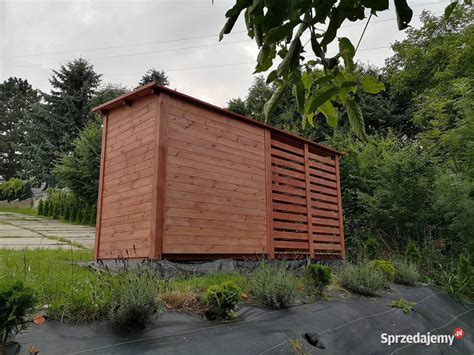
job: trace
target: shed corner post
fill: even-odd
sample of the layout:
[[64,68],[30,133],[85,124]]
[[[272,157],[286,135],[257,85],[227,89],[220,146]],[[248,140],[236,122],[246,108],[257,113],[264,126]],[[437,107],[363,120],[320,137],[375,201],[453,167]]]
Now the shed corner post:
[[162,254],[164,234],[166,199],[166,175],[168,144],[168,117],[169,95],[157,91],[155,125],[155,153],[153,179],[152,202],[152,206],[151,215],[152,221],[150,237],[150,247],[149,258],[153,260],[158,260],[162,258]]
[[342,200],[340,182],[340,175],[339,166],[340,156],[336,154],[335,157],[335,161],[336,175],[338,206],[339,231],[341,250],[341,258],[344,260],[346,257],[345,249],[344,232],[344,228],[342,210]]
[[266,207],[267,229],[267,253],[270,258],[273,259],[275,258],[274,246],[273,225],[273,213],[272,190],[272,172],[271,149],[271,131],[265,127],[264,136],[265,158],[265,176],[266,184],[265,182],[266,194]]
[[311,191],[310,171],[309,162],[309,150],[308,143],[304,142],[304,161],[305,179],[306,187],[305,191],[306,195],[307,219],[308,243],[309,252],[310,256],[310,259],[314,259],[314,252],[313,235],[312,214]]
[[98,194],[97,204],[96,219],[96,231],[94,251],[94,260],[98,262],[100,243],[100,235],[102,216],[103,185],[106,154],[106,150],[108,118],[108,112],[103,112],[105,113],[101,113],[103,117],[103,127],[101,148],[100,171],[99,179]]

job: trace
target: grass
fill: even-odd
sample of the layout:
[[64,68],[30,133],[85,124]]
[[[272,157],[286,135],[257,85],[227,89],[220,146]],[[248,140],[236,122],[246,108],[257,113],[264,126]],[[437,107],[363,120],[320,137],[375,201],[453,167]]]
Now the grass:
[[9,207],[2,205],[0,205],[0,212],[3,212],[16,213],[34,216],[37,216],[37,213],[35,209],[28,207],[17,207],[13,206]]
[[[36,292],[39,307],[47,309],[48,318],[61,319],[65,317],[76,320],[90,320],[99,319],[107,316],[107,307],[112,298],[113,290],[103,286],[111,283],[104,281],[104,273],[78,266],[76,262],[85,262],[93,259],[92,250],[49,250],[45,249],[29,250],[18,250],[0,249],[0,278],[9,278],[22,280]],[[188,310],[199,311],[202,307],[203,295],[211,285],[219,284],[225,281],[232,281],[242,287],[247,283],[245,277],[237,274],[229,274],[218,273],[202,276],[197,276],[167,280],[155,280],[160,283],[159,288],[164,300],[170,308],[183,311]]]

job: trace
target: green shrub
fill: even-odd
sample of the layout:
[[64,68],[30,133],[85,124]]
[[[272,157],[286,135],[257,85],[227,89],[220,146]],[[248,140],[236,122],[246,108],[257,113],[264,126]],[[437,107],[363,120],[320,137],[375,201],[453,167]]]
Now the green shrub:
[[386,277],[387,281],[391,281],[390,282],[394,280],[395,272],[395,268],[391,262],[390,261],[382,260],[372,260],[368,262],[370,263],[369,264],[372,268],[376,269],[381,272]]
[[365,249],[367,258],[372,259],[376,258],[377,254],[377,245],[376,241],[374,237],[370,236],[367,240],[365,244]]
[[421,255],[419,249],[414,241],[410,239],[407,244],[405,252],[405,255],[408,260],[414,263],[418,263],[421,259]]
[[241,290],[235,283],[231,281],[227,281],[222,283],[218,285],[213,285],[208,288],[205,297],[206,303],[209,307],[212,312],[219,318],[224,319],[228,319],[233,317],[233,310],[237,304],[240,300],[241,296]]
[[369,263],[365,262],[357,265],[349,264],[349,263],[342,268],[338,275],[341,285],[349,290],[362,295],[371,296],[375,296],[379,294],[381,290],[388,286],[388,281],[384,274],[378,270],[373,268]]
[[156,314],[161,314],[163,307],[157,296],[159,291],[159,284],[156,279],[152,275],[142,271],[134,271],[122,272],[108,280],[105,286],[110,290],[110,296],[109,319],[117,326],[123,328],[138,327],[142,328]]
[[31,187],[29,183],[18,178],[13,178],[1,184],[0,185],[0,200],[6,200],[10,201],[18,199],[23,200],[29,197],[32,195],[31,191]]
[[310,288],[315,290],[317,295],[322,295],[329,284],[330,284],[332,276],[332,270],[327,266],[316,264],[312,264],[307,268],[305,273],[310,283]]
[[405,285],[411,286],[415,286],[416,282],[419,281],[420,277],[421,276],[417,267],[415,263],[403,261],[399,261],[395,263],[395,272],[394,279],[395,283]]
[[37,214],[39,215],[43,215],[44,213],[44,204],[42,199],[41,198],[38,204]]
[[275,267],[266,262],[263,262],[258,266],[250,276],[248,282],[248,287],[250,295],[259,303],[276,309],[285,308],[292,302],[296,294],[296,280],[293,274],[292,274],[286,270],[286,265],[282,263]]
[[46,216],[50,216],[52,217],[54,213],[54,210],[53,201],[49,201],[48,204],[49,205],[48,208],[49,206],[48,211],[48,215]]
[[41,215],[45,216],[48,216],[49,214],[49,204],[47,200],[46,202],[45,200],[43,210],[43,214]]
[[31,308],[34,307],[36,300],[32,290],[19,281],[2,281],[0,284],[0,345],[4,345],[23,329],[25,325],[23,319]]
[[437,281],[452,297],[458,301],[463,302],[467,299],[474,300],[474,267],[467,257],[460,255],[457,264],[449,269],[445,270],[442,269],[437,280]]

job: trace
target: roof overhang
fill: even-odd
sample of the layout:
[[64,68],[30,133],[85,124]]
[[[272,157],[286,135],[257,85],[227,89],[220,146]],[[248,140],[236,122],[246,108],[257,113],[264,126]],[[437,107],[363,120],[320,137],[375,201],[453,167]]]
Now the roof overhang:
[[217,112],[229,117],[271,130],[289,138],[307,143],[317,148],[339,155],[343,155],[343,153],[328,147],[322,144],[314,142],[280,129],[271,126],[256,120],[252,118],[241,115],[211,104],[190,96],[160,85],[156,82],[152,82],[107,102],[92,109],[92,111],[103,115],[112,110],[125,106],[131,106],[135,100],[151,95],[158,95],[162,93],[187,101],[215,112]]

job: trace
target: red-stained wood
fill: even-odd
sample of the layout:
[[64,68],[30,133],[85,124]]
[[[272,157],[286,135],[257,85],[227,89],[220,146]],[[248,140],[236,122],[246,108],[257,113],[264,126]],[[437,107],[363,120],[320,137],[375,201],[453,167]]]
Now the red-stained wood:
[[140,258],[206,259],[226,255],[233,258],[256,257],[266,254],[271,258],[300,258],[306,255],[312,258],[326,258],[345,257],[339,167],[339,153],[322,146],[274,129],[211,107],[187,96],[151,85],[149,94],[143,95],[141,90],[119,100],[126,105],[115,106],[104,121],[95,254],[95,259],[108,259],[117,257]]
[[308,239],[310,258],[314,258],[313,241],[313,233],[312,214],[311,199],[312,195],[311,190],[311,182],[309,178],[310,176],[310,164],[309,157],[308,144],[304,142],[304,161],[305,167],[306,197],[306,206],[307,210],[306,213],[308,228]]
[[167,194],[166,183],[166,176],[168,147],[167,143],[168,137],[168,113],[170,97],[165,94],[160,94],[157,101],[158,105],[157,111],[155,135],[157,143],[156,150],[156,156],[154,166],[154,179],[152,197],[152,215],[154,218],[151,228],[151,237],[149,257],[152,259],[161,259],[164,239],[165,210]]
[[100,171],[98,193],[97,211],[96,222],[96,232],[94,254],[94,258],[97,262],[99,256],[100,242],[100,235],[102,220],[102,208],[103,194],[104,188],[103,184],[105,173],[104,173],[106,154],[107,128],[108,124],[107,113],[103,119],[102,145],[101,143],[101,156]]
[[344,233],[344,229],[342,211],[341,193],[340,182],[339,160],[339,156],[335,157],[336,162],[336,166],[337,188],[338,201],[339,223],[339,227],[340,233],[339,235],[340,239],[341,255],[342,259],[345,259],[345,248]]
[[271,133],[269,130],[265,130],[264,142],[265,144],[265,166],[266,182],[265,186],[266,192],[266,204],[267,226],[267,250],[269,257],[273,259],[275,257],[274,248],[273,214],[272,187],[273,181],[272,174],[272,153],[271,155],[272,150],[271,145],[272,141],[271,137]]

